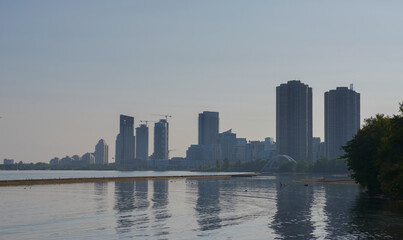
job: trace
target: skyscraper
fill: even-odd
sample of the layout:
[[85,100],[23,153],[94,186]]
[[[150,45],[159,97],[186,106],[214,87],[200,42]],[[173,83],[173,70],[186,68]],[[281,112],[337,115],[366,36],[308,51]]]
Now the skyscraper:
[[134,125],[134,118],[130,116],[120,115],[120,131],[118,135],[117,134],[116,144],[115,161],[117,165],[129,165],[134,163],[135,149]]
[[147,125],[145,124],[141,124],[140,126],[136,128],[136,159],[148,160],[149,137],[149,129]]
[[108,146],[104,140],[102,139],[96,144],[95,149],[94,156],[95,154],[95,164],[108,164]]
[[219,136],[219,114],[218,112],[214,112],[204,111],[204,112],[199,114],[199,145],[216,144],[218,144]]
[[325,133],[326,155],[327,158],[334,158],[342,156],[345,152],[340,148],[354,136],[360,127],[360,94],[354,91],[351,84],[350,89],[346,87],[337,87],[336,90],[330,90],[324,94],[325,100]]
[[304,84],[297,80],[292,80],[284,84],[282,84],[276,88],[276,130],[277,152],[279,154],[289,155],[297,161],[304,159],[311,161],[312,157],[312,88],[305,84]]
[[168,139],[169,135],[169,126],[167,120],[163,119],[162,118],[159,122],[155,123],[154,128],[154,148],[153,159],[169,159]]
[[219,142],[221,150],[221,157],[222,159],[226,159],[227,158],[232,164],[236,162],[235,151],[235,150],[237,143],[236,134],[234,133],[232,133],[232,129],[229,129],[229,130],[219,134]]

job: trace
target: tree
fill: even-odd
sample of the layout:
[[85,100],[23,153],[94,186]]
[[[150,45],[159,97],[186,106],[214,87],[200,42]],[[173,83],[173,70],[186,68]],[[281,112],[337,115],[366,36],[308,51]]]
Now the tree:
[[217,170],[220,170],[221,169],[221,165],[220,160],[217,159],[216,162],[216,166]]
[[308,165],[310,165],[306,159],[302,159],[298,161],[295,168],[297,172],[304,172],[308,171],[310,166]]
[[296,168],[296,163],[289,161],[284,161],[279,165],[278,170],[281,172],[294,172]]
[[352,140],[349,141],[343,148],[346,153],[343,157],[346,161],[349,170],[353,171],[352,177],[362,186],[367,188],[369,194],[377,194],[381,193],[381,185],[378,179],[379,171],[378,161],[379,157],[378,152],[378,148],[382,143],[382,139],[386,137],[390,134],[390,119],[381,115],[376,115],[375,118],[366,119],[363,128],[359,130]]
[[225,158],[223,162],[223,169],[228,170],[230,165],[229,163],[229,159],[227,158]]
[[364,127],[356,133],[356,136],[343,147],[346,153],[343,157],[345,158],[349,169],[353,171],[352,177],[363,186],[367,188],[370,194],[376,194],[383,193],[396,198],[403,198],[403,107],[403,103],[400,103],[400,115],[395,115],[392,117],[386,117],[377,114],[375,118],[366,119]]
[[382,139],[382,145],[378,148],[379,160],[379,171],[378,179],[381,183],[381,190],[385,193],[392,196],[399,198],[403,198],[403,101],[400,105],[400,116],[396,115],[390,119],[390,125],[391,129],[390,134],[386,137]]

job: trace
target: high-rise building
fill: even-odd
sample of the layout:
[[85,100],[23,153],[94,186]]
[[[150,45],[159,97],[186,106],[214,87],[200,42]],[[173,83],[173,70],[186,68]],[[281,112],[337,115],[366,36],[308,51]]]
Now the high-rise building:
[[117,134],[116,144],[115,161],[117,165],[130,165],[134,163],[135,149],[134,125],[134,118],[130,116],[120,115],[120,131],[118,135]]
[[169,159],[168,136],[169,138],[169,126],[167,120],[163,119],[159,120],[161,121],[155,123],[154,128],[154,148],[153,159]]
[[148,160],[149,137],[149,129],[147,125],[145,124],[141,124],[140,126],[136,128],[136,159],[147,160]]
[[216,144],[218,144],[219,136],[219,114],[218,112],[214,112],[204,111],[204,112],[199,114],[199,142],[198,140],[199,145]]
[[227,131],[219,134],[219,142],[222,156],[221,157],[222,159],[226,159],[227,158],[230,162],[231,163],[235,163],[236,161],[235,152],[235,148],[237,144],[236,134],[234,133],[232,133],[232,129],[231,129]]
[[81,158],[81,160],[83,164],[90,165],[95,164],[95,156],[91,153],[85,153]]
[[95,149],[94,156],[95,154],[95,164],[108,164],[108,146],[104,140],[102,139],[96,144]]
[[346,87],[337,87],[336,90],[331,90],[325,93],[325,128],[326,158],[336,158],[342,156],[345,152],[340,148],[354,136],[360,127],[360,94],[354,91],[351,84],[350,89]]
[[297,161],[304,159],[311,161],[312,159],[312,88],[305,84],[304,84],[297,80],[292,80],[284,84],[282,84],[276,88],[276,131],[277,153],[288,155]]

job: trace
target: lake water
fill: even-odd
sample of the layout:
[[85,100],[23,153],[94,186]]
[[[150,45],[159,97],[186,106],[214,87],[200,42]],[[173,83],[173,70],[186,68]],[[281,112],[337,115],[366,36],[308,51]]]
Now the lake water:
[[[283,175],[267,175],[249,178],[178,179],[166,180],[128,181],[8,187],[0,187],[0,239],[202,239],[393,239],[400,239],[403,234],[403,213],[401,203],[365,197],[358,185],[311,183],[306,187],[295,179],[318,177],[310,175]],[[83,171],[62,171],[80,175]],[[101,174],[111,172],[97,171]]]

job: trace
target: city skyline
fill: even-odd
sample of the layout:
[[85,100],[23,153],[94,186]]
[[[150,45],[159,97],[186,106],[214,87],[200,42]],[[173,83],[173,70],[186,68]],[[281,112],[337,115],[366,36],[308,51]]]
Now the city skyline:
[[[258,1],[251,3],[237,1],[203,2],[188,3],[181,1],[159,2],[140,1],[130,2],[62,2],[54,3],[47,1],[4,1],[0,3],[0,141],[0,159],[13,159],[18,162],[46,162],[53,157],[86,152],[101,138],[110,144],[109,151],[113,156],[119,113],[135,117],[135,127],[143,120],[148,119],[155,114],[169,114],[170,148],[176,149],[172,156],[185,156],[187,146],[198,143],[197,114],[204,111],[215,111],[221,114],[220,130],[233,129],[238,137],[262,141],[266,137],[275,137],[275,87],[291,79],[301,80],[313,88],[313,136],[324,138],[324,92],[353,83],[357,92],[361,92],[361,121],[378,113],[390,115],[395,114],[402,99],[402,52],[403,32],[400,25],[403,19],[399,11],[403,6],[401,2],[380,3],[375,1],[315,2],[276,2]],[[150,127],[150,146],[153,141],[153,129]]]

